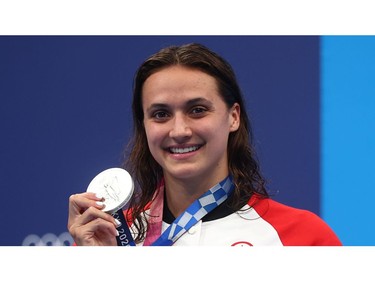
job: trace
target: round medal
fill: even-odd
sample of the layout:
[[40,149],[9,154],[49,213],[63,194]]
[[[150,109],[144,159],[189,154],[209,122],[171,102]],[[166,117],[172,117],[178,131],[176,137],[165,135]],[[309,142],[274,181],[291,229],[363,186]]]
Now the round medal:
[[129,200],[133,192],[134,188],[134,184],[132,179],[129,173],[125,170],[121,168],[110,168],[99,173],[90,183],[87,189],[87,192],[93,192],[97,194],[97,196],[104,198],[105,209],[104,207],[103,211],[109,213],[113,213],[123,208]]

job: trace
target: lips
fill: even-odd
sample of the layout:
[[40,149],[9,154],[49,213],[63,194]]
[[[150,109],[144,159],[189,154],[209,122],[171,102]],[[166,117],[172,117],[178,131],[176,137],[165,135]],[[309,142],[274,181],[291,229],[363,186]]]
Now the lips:
[[197,146],[182,147],[184,148],[180,147],[173,147],[169,148],[169,151],[173,154],[183,154],[191,152],[198,150],[201,146],[195,145]]

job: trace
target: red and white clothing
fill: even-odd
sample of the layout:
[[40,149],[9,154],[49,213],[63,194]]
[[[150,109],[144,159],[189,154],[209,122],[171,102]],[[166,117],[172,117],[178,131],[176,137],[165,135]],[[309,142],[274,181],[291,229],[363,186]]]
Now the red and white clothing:
[[[173,244],[176,246],[272,246],[276,245],[285,246],[343,246],[339,239],[333,231],[322,219],[312,212],[291,207],[277,202],[268,198],[263,198],[253,195],[245,206],[237,212],[233,212],[226,206],[225,202],[220,205],[191,228]],[[163,231],[175,220],[164,203],[163,220],[161,227]]]

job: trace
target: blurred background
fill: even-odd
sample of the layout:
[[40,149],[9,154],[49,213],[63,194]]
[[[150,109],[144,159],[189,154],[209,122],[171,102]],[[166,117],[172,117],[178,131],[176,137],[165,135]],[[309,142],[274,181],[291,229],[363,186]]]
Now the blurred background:
[[252,123],[255,143],[262,170],[268,181],[268,187],[275,200],[299,208],[307,209],[321,216],[334,230],[345,245],[375,245],[375,229],[373,201],[375,194],[375,129],[375,36],[120,36],[0,36],[0,182],[2,198],[0,217],[0,246],[43,245],[69,245],[73,242],[67,231],[68,199],[71,194],[85,191],[91,180],[104,169],[120,166],[123,150],[131,133],[131,101],[133,77],[138,66],[151,54],[166,46],[194,42],[202,43],[227,59],[234,69],[246,100],[246,105]]

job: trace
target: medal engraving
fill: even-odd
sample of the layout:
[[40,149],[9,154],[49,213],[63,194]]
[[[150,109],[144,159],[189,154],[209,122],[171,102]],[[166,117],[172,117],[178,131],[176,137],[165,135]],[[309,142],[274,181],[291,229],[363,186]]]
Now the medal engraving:
[[93,192],[100,196],[104,198],[105,207],[102,211],[109,213],[113,213],[122,208],[129,200],[133,192],[134,187],[132,179],[130,175],[126,170],[119,168],[110,168],[98,174],[90,183],[87,189],[88,192]]

